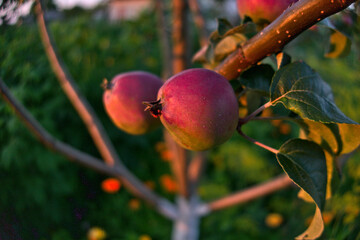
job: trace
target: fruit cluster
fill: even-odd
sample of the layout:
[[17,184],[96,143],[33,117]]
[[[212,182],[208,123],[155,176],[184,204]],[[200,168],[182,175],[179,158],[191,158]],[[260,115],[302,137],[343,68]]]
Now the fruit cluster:
[[[234,92],[228,81],[222,76],[213,71],[205,69],[190,69],[173,76],[162,85],[162,81],[157,77],[149,73],[141,72],[131,72],[118,75],[113,78],[111,82],[106,82],[103,99],[106,111],[112,120],[119,128],[128,133],[133,134],[143,134],[158,126],[160,121],[170,133],[179,145],[187,149],[198,151],[203,151],[223,143],[231,137],[236,128],[238,121],[238,103]],[[151,112],[145,112],[144,109]],[[146,109],[143,104],[147,105]]]

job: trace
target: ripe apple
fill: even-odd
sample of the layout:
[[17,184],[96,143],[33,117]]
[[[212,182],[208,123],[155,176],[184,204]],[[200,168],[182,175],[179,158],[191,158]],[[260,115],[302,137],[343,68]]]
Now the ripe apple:
[[161,124],[159,120],[151,117],[147,112],[144,112],[144,106],[141,102],[151,100],[156,98],[158,90],[159,90],[163,83],[161,79],[153,74],[141,71],[134,71],[130,72],[124,73],[115,76],[110,82],[106,82],[103,84],[105,89],[103,96],[103,102],[107,113],[117,127],[130,134],[136,135],[143,134],[153,129]]
[[177,143],[188,149],[198,151],[202,151],[223,143],[231,137],[236,128],[238,120],[238,103],[234,92],[230,84],[224,77],[213,71],[205,69],[189,69],[175,75],[165,82],[158,92],[158,101],[150,103],[149,108],[153,115],[158,116],[165,127],[170,133]]
[[298,0],[237,0],[237,5],[239,13],[241,18],[248,16],[256,23],[260,23],[265,20],[266,21],[271,22],[277,18],[288,6],[297,1]]

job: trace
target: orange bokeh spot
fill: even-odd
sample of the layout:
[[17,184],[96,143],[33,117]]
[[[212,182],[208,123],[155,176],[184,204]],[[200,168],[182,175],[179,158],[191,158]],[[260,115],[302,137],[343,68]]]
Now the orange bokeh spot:
[[324,224],[327,225],[331,223],[335,216],[333,212],[325,212],[322,214],[323,218]]
[[280,126],[280,124],[284,121],[280,120],[274,120],[270,123],[272,123],[272,125],[276,127]]
[[239,98],[239,102],[241,105],[242,106],[247,106],[247,98],[245,94],[243,95]]
[[149,189],[154,190],[155,188],[155,182],[150,180],[146,181],[144,183]]
[[148,235],[141,235],[139,238],[139,240],[152,240],[152,238]]
[[156,151],[160,153],[161,152],[165,150],[166,150],[166,144],[163,142],[157,142],[155,145],[155,147]]
[[138,210],[140,207],[140,202],[139,200],[134,198],[135,199],[131,199],[128,204],[130,209],[134,210]]
[[271,228],[275,228],[278,227],[283,223],[283,219],[282,215],[281,215],[277,213],[272,213],[268,214],[265,220],[266,225]]
[[279,132],[284,135],[287,135],[291,133],[291,125],[287,123],[283,123],[281,124],[280,124],[279,128]]
[[178,186],[174,179],[169,175],[166,174],[161,176],[160,181],[162,185],[165,190],[171,193],[176,193],[178,190]]
[[[325,225],[329,225],[332,221],[334,219],[335,215],[333,212],[324,212],[323,214],[322,212],[322,217]],[[313,216],[311,216],[305,219],[305,225],[308,226],[310,225],[313,219]]]
[[167,162],[170,162],[172,160],[173,156],[172,151],[169,150],[165,150],[160,153],[161,159]]
[[108,178],[104,180],[103,181],[101,185],[101,186],[103,190],[104,191],[108,193],[114,193],[120,190],[121,184],[119,180],[115,178]]
[[87,239],[90,240],[102,240],[106,238],[106,232],[102,229],[98,227],[94,227],[90,228],[87,234]]
[[264,109],[261,115],[263,117],[269,117],[273,116],[273,112],[272,109],[268,108],[267,108],[265,109]]

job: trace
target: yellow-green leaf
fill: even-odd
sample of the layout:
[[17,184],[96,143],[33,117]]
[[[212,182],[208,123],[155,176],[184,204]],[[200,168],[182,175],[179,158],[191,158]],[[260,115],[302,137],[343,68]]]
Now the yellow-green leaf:
[[351,47],[351,41],[347,36],[342,33],[338,31],[333,30],[333,31],[330,37],[330,44],[329,51],[324,55],[328,58],[334,58],[343,57],[347,55],[350,51]]
[[220,60],[222,59],[234,51],[239,47],[241,43],[245,42],[247,39],[245,35],[238,33],[236,33],[236,34],[228,36],[221,40],[216,46],[214,51],[215,57],[216,60]]
[[300,139],[291,139],[282,145],[276,155],[279,163],[285,172],[290,178],[293,181],[310,196],[316,205],[316,211],[312,222],[307,230],[295,239],[315,239],[321,236],[324,228],[323,220],[321,215],[321,211],[324,206],[326,194],[327,176],[327,171],[325,155],[321,147],[317,144],[311,141]]

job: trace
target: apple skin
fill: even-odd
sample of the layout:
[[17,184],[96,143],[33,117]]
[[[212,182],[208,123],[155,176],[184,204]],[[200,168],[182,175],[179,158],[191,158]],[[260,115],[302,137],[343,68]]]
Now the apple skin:
[[245,15],[250,17],[256,24],[262,21],[260,20],[265,20],[271,22],[277,18],[285,9],[293,3],[298,0],[237,0],[237,7],[241,18],[245,18]]
[[157,97],[157,93],[163,83],[160,78],[153,74],[141,71],[133,71],[131,72],[123,73],[115,76],[107,86],[108,86],[103,95],[103,102],[107,113],[115,125],[122,130],[130,134],[137,135],[144,134],[162,124],[158,119],[151,117],[148,112],[144,112],[144,106],[142,102],[152,100]]
[[195,69],[197,68],[184,71],[170,78],[160,89],[158,95],[158,99],[161,105],[161,111],[160,120],[178,144],[187,149],[197,151],[203,151],[223,143],[231,137],[236,128],[238,121],[238,102],[234,92],[230,84],[224,77],[213,71],[205,69]]

